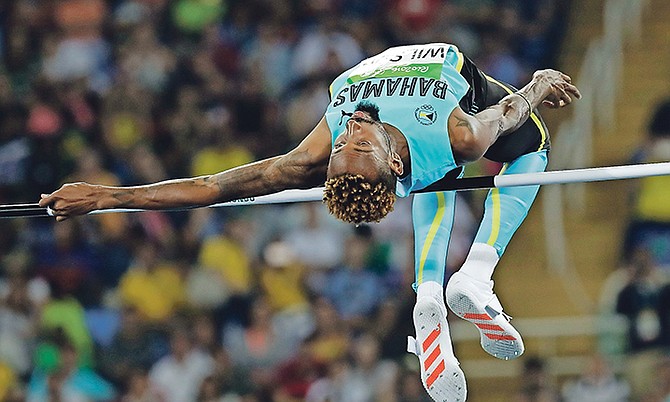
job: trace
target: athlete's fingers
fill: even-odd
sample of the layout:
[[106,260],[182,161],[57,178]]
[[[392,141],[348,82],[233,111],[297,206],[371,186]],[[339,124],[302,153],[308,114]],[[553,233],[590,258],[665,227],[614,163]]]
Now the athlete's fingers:
[[561,99],[560,97],[560,102],[562,102],[564,103],[560,106],[564,106],[568,104],[572,103],[572,99],[566,92],[562,92]]
[[553,85],[552,88],[553,96],[551,97],[555,98],[555,99],[554,103],[558,103],[560,106],[560,101],[562,100],[565,102],[570,102],[571,100],[569,96],[561,86],[557,85]]
[[559,99],[567,103],[571,103],[572,101],[572,99],[568,93],[562,88],[561,88],[559,92]]
[[49,205],[53,202],[53,193],[49,194],[41,194],[40,199],[37,204],[41,207],[45,207]]
[[572,81],[571,77],[569,75],[562,73],[560,73],[561,77],[566,81],[569,83],[573,82]]
[[577,99],[581,99],[582,96],[581,93],[577,87],[571,84],[569,84],[566,86],[566,90],[571,93],[577,97]]
[[55,216],[59,216],[64,215],[64,211],[60,209],[56,208],[52,206],[48,208],[49,209],[52,215]]
[[60,216],[56,216],[56,220],[57,222],[61,222],[69,218],[68,216],[62,215],[58,215]]

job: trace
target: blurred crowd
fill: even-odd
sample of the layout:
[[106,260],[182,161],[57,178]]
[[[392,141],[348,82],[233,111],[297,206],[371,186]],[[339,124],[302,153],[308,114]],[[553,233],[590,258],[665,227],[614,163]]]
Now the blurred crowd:
[[[0,401],[239,402],[429,402],[419,380],[417,360],[405,354],[406,336],[412,334],[413,262],[409,201],[403,200],[381,225],[354,227],[335,222],[318,203],[166,213],[107,214],[55,223],[48,219],[0,220]],[[37,201],[40,193],[53,191],[65,182],[78,181],[112,185],[127,185],[212,173],[285,152],[300,141],[320,118],[328,101],[328,85],[337,73],[392,45],[442,41],[456,44],[487,73],[518,86],[537,68],[552,65],[568,1],[546,0],[17,0],[0,2],[0,203]],[[466,197],[460,197],[448,265],[458,268],[474,235],[477,208]]]
[[[612,272],[604,283],[601,293],[600,312],[603,324],[600,339],[600,350],[614,358],[623,358],[623,371],[632,394],[644,402],[667,402],[670,398],[670,310],[670,205],[667,201],[670,196],[670,176],[653,176],[630,182],[627,195],[628,207],[627,223],[623,234],[619,267]],[[664,162],[670,160],[670,99],[663,99],[651,108],[645,138],[632,153],[628,162],[634,164]]]

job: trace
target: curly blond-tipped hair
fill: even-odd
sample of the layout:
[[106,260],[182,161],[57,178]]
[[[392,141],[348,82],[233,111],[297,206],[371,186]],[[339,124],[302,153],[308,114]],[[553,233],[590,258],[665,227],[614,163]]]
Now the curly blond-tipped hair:
[[345,174],[326,180],[323,200],[332,215],[345,222],[357,224],[364,222],[378,222],[393,210],[396,197],[393,189],[389,188],[383,181],[375,184],[367,181],[363,175]]

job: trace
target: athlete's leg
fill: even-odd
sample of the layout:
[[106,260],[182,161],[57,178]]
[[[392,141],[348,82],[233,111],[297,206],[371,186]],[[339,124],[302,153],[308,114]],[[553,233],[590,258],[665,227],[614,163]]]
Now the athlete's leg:
[[466,387],[465,378],[453,353],[446,316],[447,312],[444,301],[443,292],[447,249],[453,224],[456,192],[421,193],[414,196],[412,211],[415,240],[415,288],[417,292],[417,301],[413,313],[413,317],[416,333],[416,339],[410,337],[408,349],[419,356],[422,382],[428,393],[435,401],[464,401],[466,396]]
[[[480,331],[482,347],[488,352],[501,359],[510,359],[520,356],[523,352],[524,348],[521,336],[511,325],[506,315],[502,314],[502,306],[493,292],[492,275],[497,264],[514,234],[525,218],[539,190],[539,186],[527,186],[493,189],[489,192],[485,204],[485,213],[469,254],[460,270],[452,276],[447,287],[447,302],[452,311],[476,325]],[[545,171],[547,163],[546,150],[521,156],[505,166],[502,174],[514,174]]]
[[[423,288],[434,287],[435,282],[439,287],[440,291],[431,295],[441,300],[443,299],[441,290],[444,283],[446,264],[446,255],[454,220],[455,202],[456,192],[421,193],[414,196],[412,207],[412,215],[414,230],[415,280],[414,286],[419,296],[423,295]],[[425,284],[429,286],[421,286]]]
[[[474,242],[486,244],[494,248],[498,257],[502,256],[513,235],[526,217],[530,208],[534,201],[539,189],[538,185],[534,186],[500,188],[490,190],[485,203],[485,213],[476,236]],[[503,175],[525,173],[543,172],[547,165],[547,151],[541,151],[523,155],[504,167]]]

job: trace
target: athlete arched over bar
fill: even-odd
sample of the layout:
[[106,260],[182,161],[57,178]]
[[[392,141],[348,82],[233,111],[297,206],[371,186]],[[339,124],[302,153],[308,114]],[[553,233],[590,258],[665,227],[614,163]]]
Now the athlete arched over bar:
[[[461,166],[484,157],[504,164],[504,174],[545,171],[550,144],[548,132],[536,109],[541,103],[557,109],[582,96],[566,74],[553,70],[536,71],[530,82],[519,90],[485,75],[453,45],[437,43],[391,48],[342,73],[330,86],[331,100],[323,118],[296,148],[285,154],[208,176],[173,180],[133,187],[111,187],[82,183],[67,184],[53,193],[41,197],[40,206],[50,206],[58,221],[99,209],[122,208],[160,209],[207,205],[230,200],[268,194],[291,188],[310,188],[325,184],[324,201],[331,212],[341,220],[354,223],[379,221],[392,210],[396,196],[405,197],[413,190],[425,188],[441,180],[455,179],[461,175]],[[446,319],[447,311],[443,294],[445,259],[453,221],[455,191],[416,194],[413,203],[413,223],[415,234],[415,285],[417,300],[413,315],[417,339],[410,338],[409,349],[420,357],[422,383],[435,401],[464,401],[466,396],[466,381],[453,352]],[[493,291],[492,273],[514,233],[525,218],[540,186],[491,189],[486,199],[484,215],[472,247],[462,268],[452,276],[446,287],[446,302],[455,314],[473,323],[480,330],[482,347],[496,358],[513,359],[525,351],[521,337],[510,323]]]

